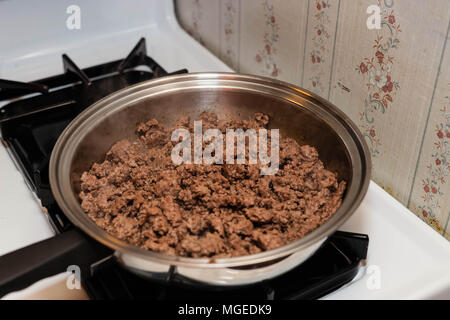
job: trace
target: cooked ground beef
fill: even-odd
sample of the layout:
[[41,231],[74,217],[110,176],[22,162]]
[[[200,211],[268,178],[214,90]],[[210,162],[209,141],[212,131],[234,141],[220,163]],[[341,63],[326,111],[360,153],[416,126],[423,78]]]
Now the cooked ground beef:
[[[82,174],[80,195],[82,208],[98,226],[114,236],[140,247],[157,252],[188,257],[231,257],[252,254],[279,247],[301,238],[327,221],[339,208],[346,185],[345,181],[338,182],[337,175],[325,169],[315,148],[307,145],[300,146],[294,139],[280,137],[279,170],[275,175],[259,175],[260,164],[206,165],[183,164],[176,166],[171,159],[171,151],[176,142],[171,141],[171,133],[176,128],[185,128],[193,132],[193,124],[185,117],[176,122],[175,128],[166,128],[154,119],[138,125],[136,132],[138,137],[136,141],[122,140],[113,145],[107,153],[103,163],[94,163],[90,170]],[[227,129],[237,128],[258,130],[267,126],[269,117],[258,113],[252,120],[218,120],[214,113],[205,113],[200,116],[204,131],[208,128],[217,128],[223,132]]]

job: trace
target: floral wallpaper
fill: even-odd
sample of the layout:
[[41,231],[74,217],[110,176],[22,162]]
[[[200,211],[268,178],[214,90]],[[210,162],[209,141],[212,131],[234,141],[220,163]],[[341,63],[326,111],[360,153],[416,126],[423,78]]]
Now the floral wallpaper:
[[193,10],[191,11],[190,22],[190,28],[186,30],[188,33],[203,45],[205,45],[200,31],[199,30],[203,16],[203,10],[200,0],[193,0]]
[[400,25],[396,18],[392,1],[389,5],[384,1],[378,0],[378,4],[381,9],[382,15],[381,25],[383,29],[382,35],[378,35],[373,43],[372,55],[363,59],[356,69],[362,76],[367,87],[368,94],[364,101],[364,107],[360,115],[360,127],[369,145],[372,157],[377,157],[380,153],[379,148],[382,143],[377,133],[376,123],[382,115],[386,113],[391,106],[397,91],[400,87],[399,83],[392,78],[392,71],[396,64],[395,51],[399,48],[400,42],[399,36],[401,32]]
[[280,37],[279,32],[279,26],[277,22],[276,14],[273,6],[270,0],[265,0],[262,4],[264,11],[265,22],[264,29],[265,30],[261,48],[257,52],[255,56],[255,60],[261,65],[261,73],[265,75],[269,75],[273,77],[277,77],[280,75],[281,71],[277,65],[276,59],[277,49],[277,43]]
[[325,88],[324,83],[325,72],[321,67],[326,61],[331,50],[332,41],[331,43],[330,27],[332,28],[329,12],[332,5],[336,5],[338,1],[328,1],[316,0],[313,9],[315,12],[313,16],[312,41],[312,48],[309,53],[310,56],[312,69],[308,79],[310,87],[316,93],[324,92]]
[[426,177],[421,181],[423,188],[423,204],[419,205],[423,219],[442,232],[442,228],[436,220],[436,212],[441,209],[441,202],[449,191],[448,179],[450,178],[450,96],[445,97],[446,103],[440,110],[440,122],[434,123],[434,129],[435,137],[431,154],[429,157],[429,162],[426,166]]
[[[374,167],[372,179],[443,236],[450,240],[450,49],[448,45],[450,1],[446,0],[433,0],[433,6],[429,2],[417,0],[257,0],[175,0],[185,9],[178,12],[180,24],[214,53],[215,38],[220,44],[219,57],[238,72],[252,73],[276,78],[296,84],[314,92],[342,108],[359,126],[369,145]],[[366,25],[368,8],[373,5],[379,8],[380,26],[372,30]]]
[[238,49],[234,40],[235,35],[239,30],[237,29],[238,21],[238,8],[239,2],[231,0],[227,0],[223,2],[223,6],[224,10],[223,15],[223,24],[222,29],[223,41],[221,53],[221,59],[233,68],[236,69],[238,65],[237,64],[237,59]]

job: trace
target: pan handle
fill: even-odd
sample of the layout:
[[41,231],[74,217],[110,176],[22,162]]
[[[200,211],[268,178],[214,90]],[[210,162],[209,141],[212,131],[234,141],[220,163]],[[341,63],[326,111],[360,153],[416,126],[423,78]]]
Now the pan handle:
[[56,274],[67,271],[69,266],[74,265],[79,267],[82,275],[86,275],[90,274],[90,266],[94,263],[113,253],[110,249],[96,242],[76,228],[74,228],[68,231],[7,254],[0,257],[0,297],[10,292],[20,290],[25,288],[37,281]]

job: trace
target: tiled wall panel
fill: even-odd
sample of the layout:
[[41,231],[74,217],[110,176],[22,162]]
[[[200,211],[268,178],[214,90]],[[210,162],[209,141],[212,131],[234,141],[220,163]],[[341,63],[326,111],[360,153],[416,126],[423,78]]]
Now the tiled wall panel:
[[[237,71],[273,77],[300,85],[331,101],[344,111],[358,124],[370,147],[374,166],[373,179],[425,221],[443,235],[449,239],[450,195],[450,50],[448,40],[450,5],[448,0],[421,1],[417,0],[250,0],[176,0],[180,23],[209,49]],[[369,16],[366,11],[369,6],[375,4],[381,9],[381,29],[369,29],[366,23]]]

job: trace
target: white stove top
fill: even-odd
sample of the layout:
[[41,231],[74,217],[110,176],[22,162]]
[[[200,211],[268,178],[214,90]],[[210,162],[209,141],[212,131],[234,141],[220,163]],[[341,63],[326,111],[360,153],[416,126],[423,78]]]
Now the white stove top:
[[[177,24],[173,11],[173,4],[171,0],[138,1],[142,5],[128,6],[123,2],[103,1],[79,2],[81,13],[81,30],[70,30],[65,27],[66,9],[72,1],[42,1],[40,6],[26,9],[21,2],[0,2],[0,18],[8,28],[0,28],[0,37],[8,40],[10,30],[14,30],[14,40],[0,42],[0,78],[22,81],[30,81],[62,73],[61,54],[66,53],[82,68],[123,58],[142,36],[146,38],[148,54],[169,72],[184,68],[191,72],[202,71],[233,71],[185,33]],[[366,266],[352,283],[328,295],[324,299],[394,299],[417,298],[450,298],[450,244],[411,212],[372,182],[367,195],[361,206],[341,230],[369,234],[370,242]],[[46,217],[4,148],[0,144],[0,255],[55,235]],[[26,290],[7,296],[11,298],[86,298],[85,294],[76,290],[69,290],[65,288],[66,274],[61,274],[41,281]],[[40,17],[38,26],[31,28],[36,17]],[[89,19],[92,12],[96,13],[95,19]]]

